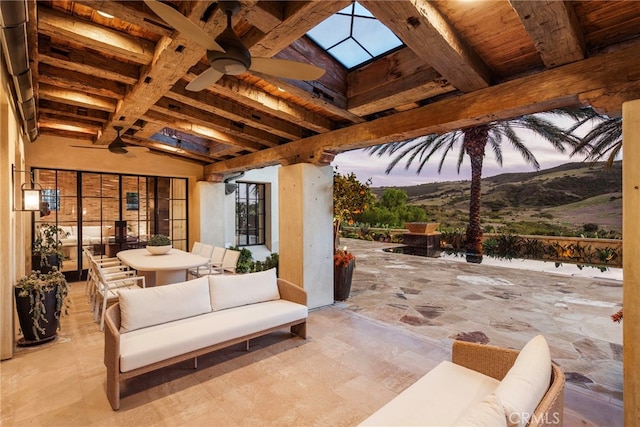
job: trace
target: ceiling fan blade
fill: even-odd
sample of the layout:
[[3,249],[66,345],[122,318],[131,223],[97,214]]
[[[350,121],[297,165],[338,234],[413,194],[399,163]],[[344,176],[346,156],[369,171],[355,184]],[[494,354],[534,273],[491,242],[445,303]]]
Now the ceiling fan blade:
[[252,63],[250,69],[251,70],[266,74],[289,79],[302,80],[315,80],[321,77],[325,72],[325,70],[316,66],[295,61],[273,58],[265,58],[255,57],[251,59]]
[[167,4],[154,0],[144,0],[145,4],[157,15],[172,27],[203,47],[208,50],[224,52],[224,49],[210,36],[203,30],[190,20]]
[[187,90],[192,91],[200,91],[217,82],[224,74],[212,68],[209,68],[189,83],[186,87]]

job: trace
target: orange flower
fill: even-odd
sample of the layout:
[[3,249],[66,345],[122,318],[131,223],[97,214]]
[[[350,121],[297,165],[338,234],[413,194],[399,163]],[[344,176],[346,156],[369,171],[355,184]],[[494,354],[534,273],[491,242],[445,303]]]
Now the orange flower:
[[341,266],[346,267],[350,262],[350,261],[355,259],[354,255],[346,250],[346,248],[343,250],[337,250],[334,255],[334,265],[337,266]]

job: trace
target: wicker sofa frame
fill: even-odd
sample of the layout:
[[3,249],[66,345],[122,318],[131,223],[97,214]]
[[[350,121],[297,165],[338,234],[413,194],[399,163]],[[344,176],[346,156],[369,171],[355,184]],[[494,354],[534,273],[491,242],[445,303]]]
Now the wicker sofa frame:
[[[452,362],[456,364],[473,370],[501,381],[514,363],[520,351],[505,348],[461,341],[454,341],[452,349]],[[552,426],[556,427],[562,426],[563,420],[565,376],[558,366],[552,362],[552,373],[549,387],[531,417],[528,426],[533,427]]]
[[[120,372],[120,326],[121,320],[119,302],[106,310],[106,319],[104,357],[104,362],[107,369],[107,397],[113,409],[117,411],[120,407],[120,386],[122,381],[183,361],[193,359],[195,368],[197,368],[197,357],[238,343],[246,342],[248,347],[249,340],[289,326],[292,333],[306,340],[306,319],[287,323],[251,334],[241,336],[161,361],[126,372]],[[287,300],[307,306],[307,295],[305,290],[283,279],[278,278],[277,283],[281,299]]]

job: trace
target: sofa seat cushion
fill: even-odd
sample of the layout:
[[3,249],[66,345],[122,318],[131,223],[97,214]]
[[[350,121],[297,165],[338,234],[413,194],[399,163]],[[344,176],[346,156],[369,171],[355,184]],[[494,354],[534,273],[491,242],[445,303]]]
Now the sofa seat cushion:
[[448,361],[443,361],[433,369],[360,424],[364,426],[446,426],[451,425],[461,416],[495,390],[499,383],[496,379],[490,377]]
[[120,332],[124,333],[151,326],[211,312],[208,281],[205,276],[194,280],[161,286],[141,289],[121,289],[119,295],[121,318]]
[[120,372],[125,372],[209,346],[258,332],[294,321],[306,319],[308,315],[308,310],[306,306],[285,300],[276,300],[257,304],[247,305],[226,310],[222,310],[129,332],[120,336]]
[[234,274],[230,275],[220,274],[209,275],[210,296],[212,309],[215,311],[243,305],[251,304],[280,299],[277,281],[276,268],[255,273],[243,274]]

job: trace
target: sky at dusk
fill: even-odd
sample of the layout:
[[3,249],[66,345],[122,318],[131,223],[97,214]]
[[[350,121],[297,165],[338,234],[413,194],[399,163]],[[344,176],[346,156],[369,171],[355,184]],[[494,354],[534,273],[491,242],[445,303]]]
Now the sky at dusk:
[[[418,162],[414,161],[409,170],[405,170],[405,159],[399,162],[389,174],[384,174],[387,166],[393,158],[386,154],[382,157],[375,155],[371,156],[363,150],[354,150],[338,154],[332,163],[339,173],[344,174],[354,173],[359,181],[364,182],[371,177],[371,187],[396,186],[408,186],[434,182],[467,180],[471,178],[469,158],[466,154],[458,175],[457,170],[457,158],[459,145],[455,145],[454,152],[447,153],[447,159],[439,175],[437,170],[442,155],[439,151],[424,167],[420,175],[416,174]],[[535,170],[532,166],[528,165],[516,151],[510,148],[509,143],[504,140],[502,145],[503,161],[502,168],[497,164],[491,151],[487,150],[483,164],[483,178],[511,172],[530,172]],[[534,154],[540,165],[540,169],[546,169],[570,162],[580,162],[584,160],[584,156],[577,156],[570,157],[568,152],[562,153],[558,152],[547,142],[528,134],[521,134],[527,146]],[[589,129],[585,129],[580,134],[584,135]]]

